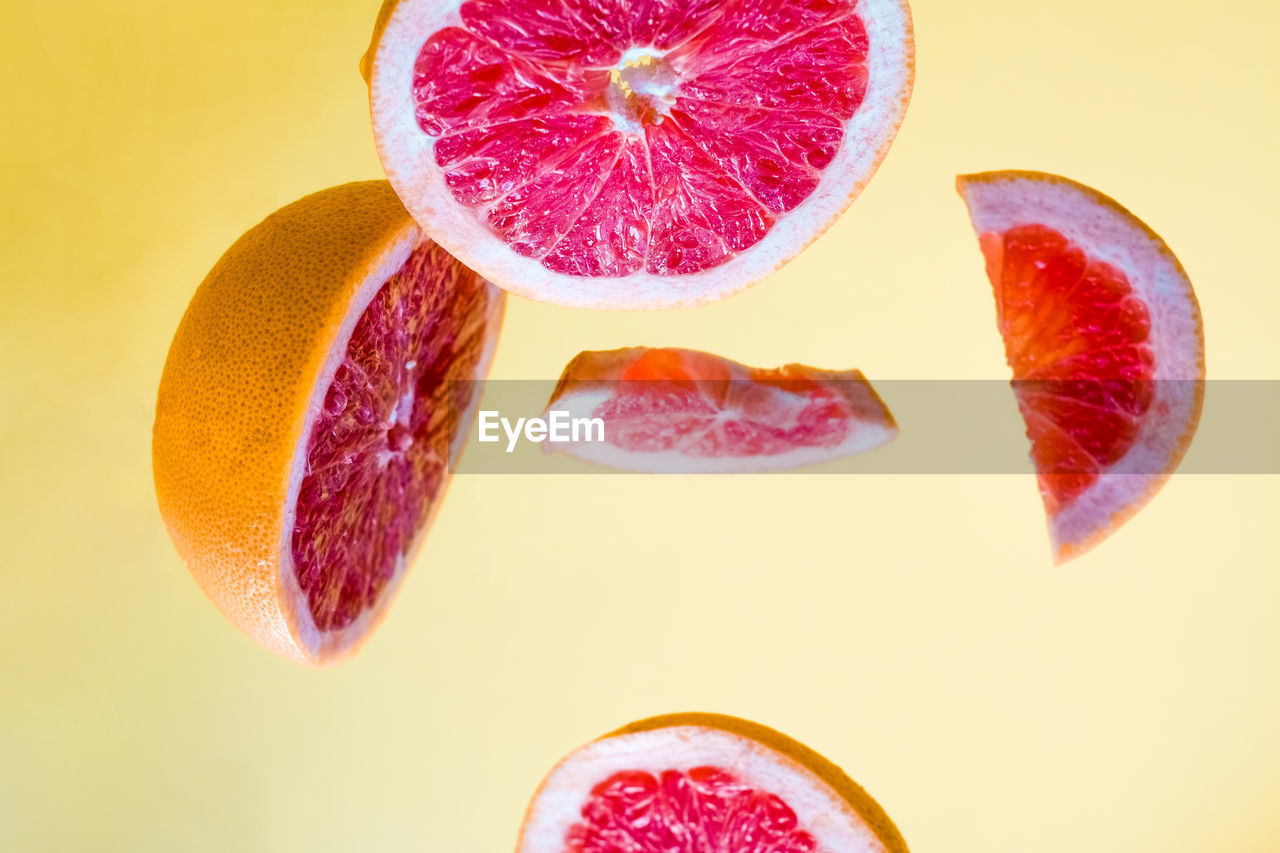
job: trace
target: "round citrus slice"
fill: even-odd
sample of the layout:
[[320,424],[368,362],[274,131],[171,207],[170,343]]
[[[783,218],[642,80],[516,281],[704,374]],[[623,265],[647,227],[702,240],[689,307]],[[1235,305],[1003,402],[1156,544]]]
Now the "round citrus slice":
[[580,354],[567,366],[547,406],[546,422],[583,426],[577,433],[566,428],[566,442],[543,444],[545,450],[561,450],[584,460],[619,469],[655,473],[743,473],[787,469],[816,464],[870,450],[888,442],[898,433],[892,415],[860,371],[826,371],[795,363],[774,369],[752,368],[718,356],[687,349],[640,347]]
[[1057,561],[1062,562],[1096,545],[1146,504],[1178,465],[1196,432],[1203,398],[1204,348],[1200,310],[1186,272],[1162,239],[1129,211],[1097,191],[1059,176],[1030,172],[1006,171],[963,176],[957,182],[980,240],[996,302],[998,328],[1003,337],[1019,407],[1026,424]]
[[905,112],[913,80],[914,45],[907,0],[386,0],[362,67],[370,86],[374,133],[385,171],[411,213],[440,244],[495,283],[522,296],[572,306],[603,308],[657,308],[704,303],[740,291],[792,258],[831,224],[864,187],[886,154]]
[[572,752],[551,771],[532,800],[522,826],[516,853],[789,853],[906,853],[907,846],[894,824],[877,803],[836,765],[799,743],[764,726],[731,717],[708,714],[678,714],[638,721]]
[[313,665],[332,664],[354,651],[382,617],[441,499],[448,477],[448,461],[468,427],[472,381],[485,375],[501,321],[504,295],[424,236],[385,181],[343,185],[309,196],[270,216],[235,242],[198,288],[172,342],[159,388],[153,436],[153,468],[159,507],[172,539],[195,579],[220,610],[249,637],[282,656]]

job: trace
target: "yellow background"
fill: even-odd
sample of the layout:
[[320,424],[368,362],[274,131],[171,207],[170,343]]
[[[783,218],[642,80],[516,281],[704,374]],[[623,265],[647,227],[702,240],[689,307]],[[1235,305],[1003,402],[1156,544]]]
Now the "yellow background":
[[[379,176],[357,64],[379,1],[82,2],[7,4],[3,36],[3,298],[0,327],[0,850],[509,851],[528,797],[550,764],[575,745],[634,718],[678,709],[712,709],[758,719],[805,741],[841,764],[884,804],[917,853],[1259,853],[1280,849],[1280,585],[1276,478],[1176,478],[1137,519],[1090,556],[1055,571],[1030,477],[458,478],[384,629],[357,659],[334,671],[310,672],[265,654],[226,624],[191,582],[166,538],[152,496],[149,445],[154,395],[170,337],[195,286],[231,241],[273,209],[326,185]],[[1278,173],[1280,8],[1273,2],[916,0],[920,80],[898,144],[864,197],[805,255],[750,292],[699,310],[627,315],[581,312],[512,300],[495,376],[552,378],[577,350],[635,344],[695,346],[762,366],[792,361],[862,369],[874,378],[1002,378],[1006,373],[980,257],[951,182],[955,172],[1020,166],[1064,173],[1116,195],[1166,237],[1192,273],[1204,309],[1211,377],[1276,379]]]

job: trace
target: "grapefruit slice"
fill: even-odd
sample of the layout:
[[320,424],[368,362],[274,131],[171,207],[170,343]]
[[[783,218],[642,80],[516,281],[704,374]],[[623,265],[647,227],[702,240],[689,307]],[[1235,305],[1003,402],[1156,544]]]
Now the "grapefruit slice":
[[636,722],[576,750],[561,761],[544,780],[527,810],[516,853],[820,853],[906,853],[907,847],[895,825],[875,801],[836,765],[790,738],[764,726],[728,716],[708,714],[676,714]]
[[1082,554],[1112,533],[1153,497],[1181,460],[1195,433],[1203,400],[1204,344],[1199,306],[1186,272],[1163,240],[1134,215],[1103,193],[1061,177],[1037,172],[1002,171],[960,177],[957,185],[977,231],[996,299],[997,323],[1014,377],[1015,394],[1027,428],[1057,562]]
[[795,363],[774,369],[752,368],[718,356],[687,349],[640,347],[580,354],[566,367],[548,404],[546,416],[562,411],[565,424],[582,423],[577,440],[542,445],[550,451],[561,450],[584,460],[619,469],[653,473],[744,473],[787,469],[816,464],[870,450],[891,441],[898,429],[889,411],[860,371],[826,371]]
[[449,453],[458,451],[469,422],[471,381],[486,374],[501,320],[504,295],[423,236],[386,181],[347,184],[309,196],[273,214],[236,241],[200,285],[174,337],[160,382],[153,435],[153,468],[159,507],[171,537],[196,581],[219,609],[248,636],[279,655],[311,665],[332,664],[353,652],[381,620],[447,486]]
[[885,156],[905,112],[913,81],[914,46],[907,0],[564,0],[386,0],[362,66],[370,91],[375,141],[387,175],[411,213],[441,245],[497,284],[522,296],[571,306],[605,308],[660,308],[704,303],[740,291],[789,260],[826,229],[860,192]]

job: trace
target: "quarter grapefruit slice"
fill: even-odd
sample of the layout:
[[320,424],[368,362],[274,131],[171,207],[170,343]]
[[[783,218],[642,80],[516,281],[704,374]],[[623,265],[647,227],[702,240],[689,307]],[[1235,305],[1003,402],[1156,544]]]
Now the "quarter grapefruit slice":
[[1179,463],[1195,434],[1203,400],[1204,344],[1200,310],[1190,281],[1174,254],[1157,234],[1117,202],[1091,188],[1057,176],[1034,172],[1007,171],[961,176],[957,185],[977,231],[996,299],[997,323],[1014,377],[1015,394],[1027,428],[1057,562],[1082,554],[1112,533],[1153,497]]
[[497,284],[522,296],[571,306],[605,308],[657,308],[704,303],[740,291],[789,260],[826,229],[862,190],[887,152],[905,112],[913,81],[914,45],[907,0],[562,0],[385,0],[362,68],[370,89],[374,134],[385,171],[411,213],[441,245]]
[[354,651],[381,620],[447,486],[449,454],[458,450],[468,425],[471,381],[486,374],[502,317],[504,295],[425,237],[385,181],[349,184],[313,194],[273,214],[236,241],[199,286],[173,339],[159,388],[153,436],[153,467],[159,507],[172,539],[198,584],[226,616],[247,635],[275,653],[311,665],[332,664]]
[[710,714],[678,714],[642,720],[571,752],[550,772],[533,798],[522,826],[516,853],[869,853],[906,853],[907,847],[895,825],[878,804],[837,766],[801,744],[769,728],[737,718]]
[[827,371],[797,364],[774,369],[752,368],[718,356],[687,349],[640,347],[580,354],[566,367],[546,409],[565,413],[564,423],[600,421],[567,443],[542,445],[549,450],[562,450],[584,460],[619,469],[655,473],[744,473],[787,469],[816,464],[870,450],[891,441],[898,429],[889,411],[860,371]]

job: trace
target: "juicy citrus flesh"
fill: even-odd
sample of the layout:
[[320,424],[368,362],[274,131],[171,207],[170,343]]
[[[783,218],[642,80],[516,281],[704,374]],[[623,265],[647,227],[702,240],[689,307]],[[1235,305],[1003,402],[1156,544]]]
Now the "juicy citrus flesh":
[[1204,325],[1191,281],[1177,257],[1155,231],[1115,200],[1081,183],[1043,172],[1009,170],[959,176],[957,183],[985,255],[1018,402],[1031,440],[1056,563],[1075,558],[1100,543],[1143,508],[1171,477],[1193,440],[1203,404],[1205,368]]
[[322,632],[345,628],[378,604],[423,527],[448,475],[449,453],[459,413],[468,407],[467,393],[485,350],[491,291],[486,282],[428,240],[416,247],[402,268],[387,280],[358,319],[307,440],[305,474],[299,487],[291,546],[295,574],[316,628]]
[[855,0],[673,0],[572,2],[469,0],[461,4],[459,25],[439,29],[422,44],[414,68],[412,96],[418,128],[435,139],[433,155],[450,193],[512,250],[559,274],[592,277],[690,274],[713,268],[754,246],[786,215],[812,194],[844,140],[846,123],[860,108],[867,89],[868,33]]
[[562,853],[661,853],[675,849],[687,853],[767,853],[813,853],[818,847],[815,837],[800,826],[795,812],[780,796],[743,782],[726,769],[704,765],[686,770],[668,769],[656,773],[645,770],[619,770],[595,786],[581,812],[581,820],[569,829]]
[[815,381],[795,369],[750,369],[745,379],[736,380],[724,361],[703,353],[683,353],[668,348],[647,351],[621,373],[619,393],[594,412],[606,421],[609,441],[624,449],[643,452],[678,450],[689,455],[711,457],[776,455],[801,447],[836,447],[848,437],[854,415],[849,404],[834,388]]
[[681,713],[639,720],[571,752],[550,771],[529,804],[517,845],[518,853],[641,853],[678,850],[685,853],[906,853],[907,847],[895,825],[875,800],[835,764],[789,737],[757,723],[720,714]]
[[997,303],[997,320],[1014,378],[1014,388],[1027,428],[1044,501],[1050,514],[1071,503],[1096,481],[1101,472],[1120,462],[1133,446],[1152,402],[1155,356],[1150,344],[1151,320],[1147,305],[1135,294],[1125,273],[1107,262],[1092,257],[1052,227],[1033,223],[979,236]]
[[[705,462],[698,470],[714,471],[714,460],[724,460],[726,470],[743,470],[732,465],[732,460],[794,460],[796,464],[811,464],[878,445],[893,435],[893,418],[859,371],[826,371],[795,364],[773,369],[753,368],[704,352],[674,348],[632,348],[614,351],[582,353],[567,367],[549,407],[585,404],[589,416],[603,421],[604,443],[620,452],[612,458],[625,466],[628,455],[638,470],[684,472],[690,459]],[[569,451],[597,462],[591,449],[584,445]]]

